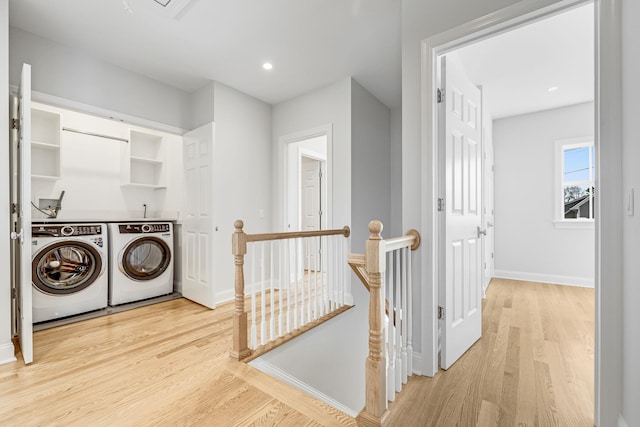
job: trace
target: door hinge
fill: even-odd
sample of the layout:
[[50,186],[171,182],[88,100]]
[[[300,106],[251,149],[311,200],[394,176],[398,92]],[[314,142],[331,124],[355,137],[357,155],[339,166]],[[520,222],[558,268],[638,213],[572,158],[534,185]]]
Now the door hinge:
[[14,214],[18,212],[18,204],[16,203],[11,203],[11,213]]
[[438,319],[444,319],[445,315],[445,309],[443,307],[439,306],[438,307]]
[[17,297],[17,292],[16,288],[12,288],[11,291],[11,297],[12,299],[16,299]]
[[444,211],[445,206],[445,202],[444,198],[438,198],[437,201],[437,207],[438,211]]
[[321,170],[319,170],[319,177],[322,178],[323,174]]
[[444,101],[444,96],[445,94],[444,89],[439,89],[438,87],[437,92],[437,103],[443,103]]
[[11,121],[11,129],[19,130],[19,120],[15,118],[12,118]]

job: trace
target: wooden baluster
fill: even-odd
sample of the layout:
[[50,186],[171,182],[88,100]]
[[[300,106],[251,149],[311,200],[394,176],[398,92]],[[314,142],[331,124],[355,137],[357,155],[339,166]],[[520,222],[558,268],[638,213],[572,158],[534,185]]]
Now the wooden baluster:
[[394,262],[395,274],[394,285],[396,294],[395,299],[395,355],[396,359],[394,364],[395,368],[395,388],[398,393],[402,391],[402,367],[403,361],[401,357],[402,335],[402,326],[405,322],[402,302],[401,261],[399,249],[394,251]]
[[275,299],[274,290],[274,243],[272,240],[270,243],[270,313],[269,332],[270,340],[274,340],[276,335],[275,326],[275,304],[274,297]]
[[287,253],[286,260],[287,264],[286,273],[286,332],[290,333],[292,329],[291,314],[291,295],[290,291],[291,279],[291,239],[286,239],[287,247]]
[[384,334],[384,295],[381,290],[385,272],[384,256],[385,252],[381,232],[383,227],[381,222],[374,220],[369,223],[370,236],[366,243],[365,266],[370,282],[369,329],[369,354],[366,361],[366,392],[365,407],[357,417],[358,425],[375,426],[387,425],[388,419],[386,388],[386,352],[382,341]]
[[260,272],[261,276],[260,278],[261,288],[261,319],[260,328],[261,334],[260,339],[261,345],[266,345],[267,340],[266,299],[265,274],[265,243],[261,242],[260,246],[261,250],[260,252],[261,256]]
[[295,253],[294,257],[295,259],[294,268],[294,301],[293,324],[293,328],[296,329],[298,328],[298,323],[299,319],[298,314],[299,314],[298,307],[298,287],[299,283],[298,282],[300,266],[299,253],[299,248],[298,239],[294,239],[294,246]]
[[235,299],[233,319],[232,325],[233,329],[233,341],[230,356],[238,359],[242,359],[250,355],[250,351],[247,344],[247,314],[244,308],[244,288],[245,284],[244,279],[244,260],[247,250],[247,237],[243,230],[243,223],[240,219],[234,222],[235,231],[232,237],[232,251],[234,256],[235,272]]
[[251,253],[251,319],[251,348],[255,350],[257,346],[257,321],[256,298],[256,281],[255,274],[256,270],[255,263],[257,248],[253,247],[257,245],[255,243],[251,245],[253,249]]
[[394,297],[394,252],[390,252],[386,254],[387,265],[389,266],[389,270],[386,276],[388,301],[387,328],[386,334],[387,338],[388,357],[387,370],[387,394],[388,400],[393,401],[395,400],[395,340],[396,342],[395,335],[396,331],[395,322],[395,306],[396,308]]
[[406,260],[407,248],[403,248],[399,250],[401,256],[402,276],[402,298],[401,302],[402,310],[401,350],[402,362],[402,383],[406,385],[408,376],[407,373],[407,316],[408,311],[407,304],[407,277]]
[[413,375],[413,357],[412,334],[412,315],[413,317],[412,308],[412,279],[411,252],[407,247],[407,317],[407,334],[406,332],[407,340],[407,351],[408,355],[407,362],[407,372],[409,376]]
[[279,270],[278,303],[278,336],[283,336],[284,334],[283,301],[283,294],[285,286],[284,286],[286,278],[284,276],[284,267],[285,263],[283,247],[285,241],[279,241],[278,247],[279,251]]

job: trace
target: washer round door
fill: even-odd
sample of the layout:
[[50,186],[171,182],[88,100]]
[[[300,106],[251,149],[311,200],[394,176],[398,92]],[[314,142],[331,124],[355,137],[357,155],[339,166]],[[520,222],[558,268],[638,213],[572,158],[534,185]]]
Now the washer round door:
[[139,281],[146,281],[154,279],[158,277],[164,273],[170,265],[171,257],[171,252],[169,247],[165,241],[159,238],[152,236],[147,236],[132,241],[124,250],[122,254],[121,263],[122,270],[129,278]]
[[87,243],[79,241],[60,241],[47,246],[35,255],[32,261],[32,281],[35,287],[48,294],[61,295],[70,294],[81,291],[95,282],[102,272],[102,258],[100,254],[94,247]]

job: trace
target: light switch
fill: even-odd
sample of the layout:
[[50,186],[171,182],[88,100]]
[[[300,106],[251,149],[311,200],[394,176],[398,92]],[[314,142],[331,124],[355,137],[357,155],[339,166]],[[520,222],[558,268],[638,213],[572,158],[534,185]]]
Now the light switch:
[[626,206],[626,212],[628,216],[633,216],[634,214],[634,188],[630,188],[628,191],[627,195]]

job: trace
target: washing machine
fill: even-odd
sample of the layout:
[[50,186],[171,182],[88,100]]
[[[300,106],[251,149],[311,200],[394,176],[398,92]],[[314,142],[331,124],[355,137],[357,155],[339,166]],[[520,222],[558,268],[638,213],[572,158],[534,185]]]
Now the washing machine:
[[52,224],[32,225],[32,286],[33,322],[36,323],[79,314],[108,307],[108,236],[106,224],[98,223],[96,224]]
[[174,288],[173,279],[173,228],[171,222],[149,222],[145,223],[108,223],[110,243],[110,272],[109,305],[114,306],[172,293]]

